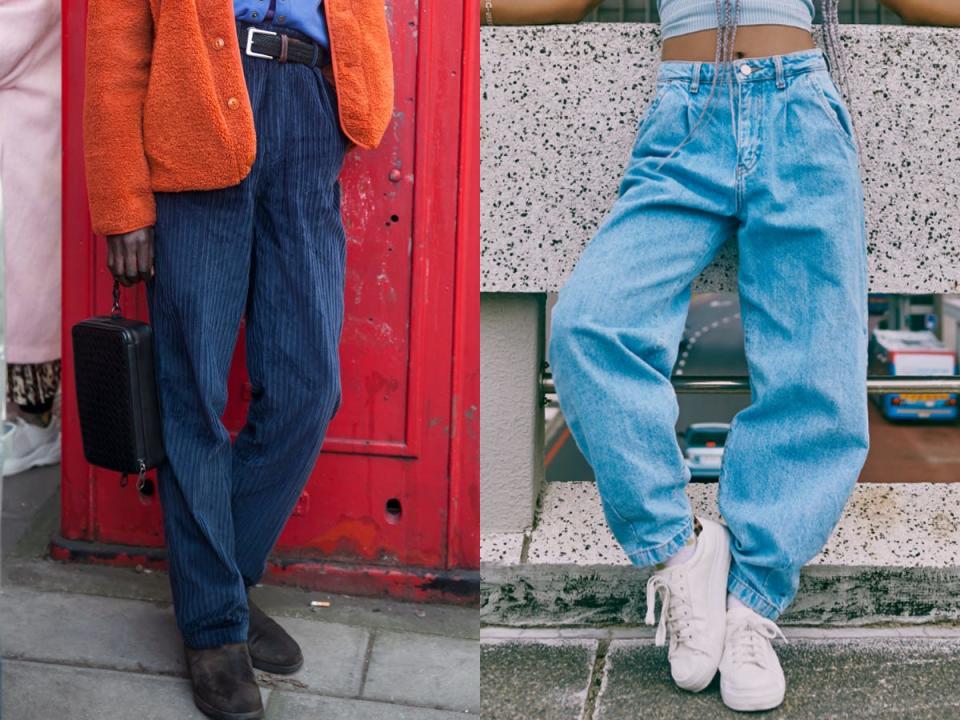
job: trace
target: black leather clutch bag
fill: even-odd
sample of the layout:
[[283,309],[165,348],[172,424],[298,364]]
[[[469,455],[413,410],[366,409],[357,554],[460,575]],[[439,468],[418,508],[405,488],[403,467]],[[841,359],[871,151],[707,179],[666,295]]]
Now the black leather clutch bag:
[[144,473],[160,464],[165,457],[163,446],[153,362],[153,334],[149,324],[121,317],[119,303],[119,285],[115,283],[113,315],[88,318],[72,327],[75,379],[84,455],[89,463],[122,473],[125,484],[127,474],[137,474],[142,485]]

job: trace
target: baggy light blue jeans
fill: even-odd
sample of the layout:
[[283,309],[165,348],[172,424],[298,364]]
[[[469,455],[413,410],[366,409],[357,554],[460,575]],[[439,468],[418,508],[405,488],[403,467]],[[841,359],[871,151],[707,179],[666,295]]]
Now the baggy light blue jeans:
[[692,512],[684,487],[690,478],[675,436],[678,409],[671,381],[694,280],[728,238],[735,237],[739,253],[739,291],[751,388],[751,405],[735,416],[726,446],[719,486],[719,507],[731,533],[730,593],[765,617],[775,619],[796,595],[801,567],[822,548],[836,524],[861,470],[868,448],[866,377],[867,314],[866,247],[858,158],[849,115],[831,79],[821,51],[813,50],[776,57],[735,61],[731,84],[723,73],[708,104],[716,66],[707,63],[663,62],[655,95],[640,125],[618,198],[561,292],[552,317],[550,360],[563,411],[575,440],[594,470],[608,523],[632,562],[642,566],[664,561],[685,544],[692,531]]

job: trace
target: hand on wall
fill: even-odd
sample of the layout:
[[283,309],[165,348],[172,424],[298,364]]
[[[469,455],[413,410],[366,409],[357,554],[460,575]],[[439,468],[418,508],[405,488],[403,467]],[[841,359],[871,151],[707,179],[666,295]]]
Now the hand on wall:
[[516,25],[561,24],[580,22],[590,12],[599,5],[602,0],[480,0],[481,24]]
[[954,0],[879,0],[886,6],[901,16],[905,23],[910,24],[944,26],[960,26],[960,4]]

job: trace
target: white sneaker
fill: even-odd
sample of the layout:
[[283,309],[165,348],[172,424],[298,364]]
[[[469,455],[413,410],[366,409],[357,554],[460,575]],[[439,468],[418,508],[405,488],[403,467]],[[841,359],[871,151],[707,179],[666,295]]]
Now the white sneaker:
[[779,636],[785,640],[782,632],[774,622],[745,607],[734,607],[727,612],[725,647],[720,665],[721,681],[720,687],[722,700],[729,708],[739,711],[759,711],[772,709],[783,703],[785,692],[785,678],[771,640]]
[[18,417],[5,423],[4,433],[5,439],[4,445],[3,472],[4,476],[12,476],[33,467],[59,463],[61,458],[60,419],[58,415],[52,414],[50,423],[45,427],[33,425]]
[[725,608],[730,555],[728,534],[724,525],[708,520],[700,519],[702,527],[693,556],[683,563],[656,571],[647,583],[647,625],[654,625],[654,607],[657,594],[661,596],[661,611],[655,644],[663,646],[669,634],[669,648],[668,655],[673,679],[678,686],[686,690],[697,692],[707,687],[715,676],[723,653]]

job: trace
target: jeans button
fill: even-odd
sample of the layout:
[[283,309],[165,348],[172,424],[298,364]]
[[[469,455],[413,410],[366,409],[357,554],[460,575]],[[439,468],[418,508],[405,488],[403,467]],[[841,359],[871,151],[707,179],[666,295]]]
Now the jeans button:
[[742,64],[739,68],[739,72],[745,76],[749,76],[753,70],[750,66],[746,64]]

